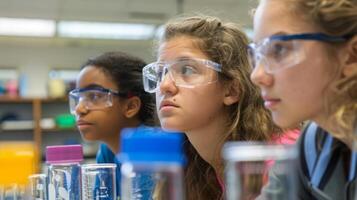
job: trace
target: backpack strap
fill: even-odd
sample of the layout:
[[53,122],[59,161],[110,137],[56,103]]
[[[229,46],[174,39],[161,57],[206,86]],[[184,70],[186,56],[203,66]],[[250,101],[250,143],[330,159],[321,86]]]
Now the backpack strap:
[[354,179],[356,175],[357,159],[357,153],[356,151],[352,151],[351,156],[350,170],[349,173],[349,181],[353,181],[353,179]]
[[333,138],[332,136],[328,134],[326,139],[323,145],[322,151],[320,153],[318,157],[318,159],[313,170],[311,181],[312,185],[318,188],[322,178],[327,168],[332,155],[331,150],[331,149],[333,142]]
[[307,129],[306,134],[304,141],[304,149],[305,157],[308,168],[310,179],[311,185],[316,188],[318,188],[320,184],[322,178],[327,168],[332,155],[331,153],[331,149],[333,142],[333,137],[329,134],[327,134],[327,136],[323,144],[322,149],[319,153],[317,150],[316,145],[316,139],[318,127],[315,123],[311,123]]
[[317,151],[315,143],[316,139],[317,131],[317,125],[314,123],[310,123],[306,130],[304,140],[304,154],[307,165],[309,176],[310,177],[312,177],[313,168],[314,168],[317,156]]

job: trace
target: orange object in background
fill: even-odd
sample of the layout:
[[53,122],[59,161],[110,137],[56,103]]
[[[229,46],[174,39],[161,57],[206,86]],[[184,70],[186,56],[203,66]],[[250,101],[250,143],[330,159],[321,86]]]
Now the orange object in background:
[[38,157],[36,148],[33,142],[0,142],[0,185],[18,184],[21,185],[27,184],[29,175],[36,173],[38,171],[37,168]]

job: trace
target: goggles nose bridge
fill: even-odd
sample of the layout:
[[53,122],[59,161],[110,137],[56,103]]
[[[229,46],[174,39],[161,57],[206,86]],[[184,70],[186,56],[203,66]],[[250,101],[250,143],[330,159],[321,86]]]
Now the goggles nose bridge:
[[72,114],[75,114],[78,107],[81,106],[82,106],[83,102],[83,97],[80,95],[79,94],[71,96],[72,100],[73,99],[71,104],[70,102],[70,109],[72,110],[70,110]]
[[159,83],[160,83],[164,80],[165,76],[169,73],[169,66],[166,64],[165,64],[162,69],[162,71],[159,78]]

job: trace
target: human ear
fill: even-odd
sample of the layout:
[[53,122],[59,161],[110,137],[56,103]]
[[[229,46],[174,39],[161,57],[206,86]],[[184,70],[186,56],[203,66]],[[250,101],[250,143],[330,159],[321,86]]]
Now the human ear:
[[352,76],[352,75],[357,73],[357,35],[356,35],[349,40],[347,46],[347,55],[344,60],[344,66],[342,72],[345,77],[347,77]]
[[237,102],[238,102],[239,98],[239,85],[237,84],[230,84],[230,86],[228,87],[226,87],[224,95],[223,102],[226,106],[229,106]]
[[125,104],[124,113],[125,117],[130,118],[134,117],[140,111],[141,105],[141,101],[139,97],[135,96],[132,97],[126,100]]

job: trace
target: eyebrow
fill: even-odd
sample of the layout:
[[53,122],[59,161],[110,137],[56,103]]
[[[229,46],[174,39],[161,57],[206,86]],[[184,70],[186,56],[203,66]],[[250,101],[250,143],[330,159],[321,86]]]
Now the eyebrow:
[[175,60],[179,61],[183,60],[194,59],[192,57],[184,56],[180,57],[179,57],[176,59]]
[[264,40],[271,37],[281,35],[286,35],[290,33],[288,33],[283,31],[279,31],[275,33],[268,36],[264,37],[257,41],[254,41],[254,43],[260,43]]
[[280,32],[277,32],[271,35],[271,36],[280,35],[285,35],[289,34],[289,33],[282,31],[278,31]]
[[[195,58],[187,56],[186,56],[183,56],[179,57],[173,60],[173,61],[174,62],[187,60],[191,60]],[[167,61],[162,61],[162,60],[158,62],[167,62]],[[173,62],[172,61],[168,61],[169,62]]]
[[79,89],[104,89],[104,87],[98,84],[91,84],[86,86],[82,88]]

